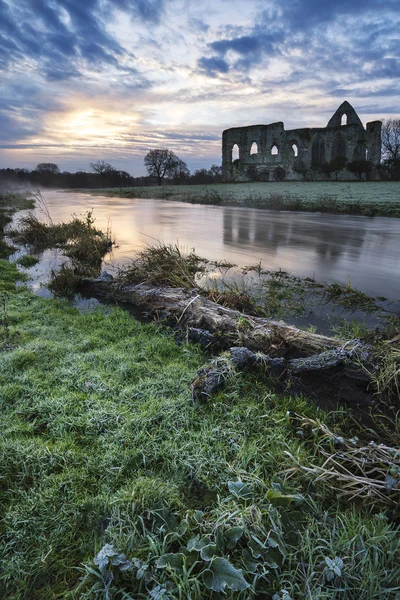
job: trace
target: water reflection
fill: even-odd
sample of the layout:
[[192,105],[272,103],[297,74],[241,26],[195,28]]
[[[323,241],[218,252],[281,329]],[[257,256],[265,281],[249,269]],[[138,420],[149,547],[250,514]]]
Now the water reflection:
[[341,258],[344,253],[350,253],[355,259],[359,258],[366,234],[365,223],[353,223],[350,227],[346,227],[345,223],[341,223],[341,227],[337,227],[336,217],[332,217],[334,222],[327,222],[327,217],[318,217],[296,213],[282,213],[270,211],[266,215],[259,212],[244,214],[241,209],[226,208],[223,217],[223,237],[224,243],[238,246],[250,244],[275,254],[278,247],[292,246],[315,250],[322,264],[328,263],[332,264]]
[[[197,253],[210,259],[224,259],[236,264],[240,267],[261,261],[263,269],[283,269],[301,277],[314,277],[322,281],[337,281],[345,285],[349,279],[352,285],[371,295],[383,295],[400,298],[400,264],[399,257],[400,219],[358,217],[291,212],[266,211],[255,209],[193,205],[161,200],[107,198],[82,194],[47,191],[45,195],[53,221],[58,222],[68,220],[73,213],[82,214],[92,209],[98,225],[103,228],[110,226],[118,244],[113,253],[107,260],[108,268],[129,262],[138,250],[155,239],[173,243],[177,241],[186,248],[195,248]],[[54,259],[44,255],[48,268]]]

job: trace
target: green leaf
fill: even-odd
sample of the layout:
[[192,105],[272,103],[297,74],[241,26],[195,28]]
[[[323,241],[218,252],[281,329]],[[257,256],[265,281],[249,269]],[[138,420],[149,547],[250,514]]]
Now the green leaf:
[[204,582],[208,589],[218,592],[224,592],[225,588],[235,591],[241,591],[248,588],[250,586],[243,577],[243,573],[241,569],[236,569],[228,560],[221,558],[215,558],[211,563],[209,569],[205,570],[203,574]]
[[188,551],[190,552],[194,550],[197,551],[201,551],[201,549],[205,546],[209,545],[211,543],[211,539],[209,536],[205,536],[202,538],[198,537],[200,536],[195,536],[188,541],[187,546]]
[[260,564],[263,564],[259,561],[254,559],[251,553],[247,548],[245,548],[242,554],[243,562],[246,568],[247,572],[254,574],[256,573]]
[[284,494],[276,489],[272,489],[267,492],[265,497],[267,501],[275,507],[282,507],[287,508],[293,504],[296,505],[302,504],[304,501],[304,497],[299,494],[291,495],[293,494]]
[[200,550],[200,555],[203,560],[208,561],[213,560],[211,559],[215,558],[217,552],[217,548],[215,544],[209,544],[205,546]]
[[223,532],[221,528],[218,528],[215,535],[215,542],[219,553],[223,553],[225,548],[225,542]]
[[194,513],[194,518],[199,525],[202,522],[204,514],[203,512],[199,510],[195,510]]
[[164,568],[169,567],[179,572],[183,572],[183,567],[185,556],[181,553],[176,554],[172,553],[167,554],[163,555],[156,561],[156,568]]
[[233,549],[236,545],[239,540],[242,536],[244,532],[244,528],[240,526],[236,526],[229,529],[224,532],[224,537],[226,541],[228,550],[229,549]]
[[156,526],[160,531],[164,531],[166,533],[179,531],[179,525],[177,517],[166,508],[163,508],[154,512],[154,522]]
[[229,481],[228,484],[228,488],[231,493],[235,496],[239,498],[246,499],[251,499],[252,497],[252,493],[250,489],[247,485],[240,481],[232,482],[234,481]]
[[257,538],[253,535],[249,542],[248,541],[248,546],[250,550],[253,557],[255,558],[259,558],[262,556],[263,550],[265,550],[266,546]]
[[333,569],[334,565],[334,561],[330,558],[329,557],[325,557],[325,562],[328,568]]

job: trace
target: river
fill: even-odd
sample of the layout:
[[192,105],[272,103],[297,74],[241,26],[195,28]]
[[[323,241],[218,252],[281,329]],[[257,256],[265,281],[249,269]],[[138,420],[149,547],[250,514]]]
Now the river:
[[[123,199],[49,190],[42,192],[54,223],[69,220],[72,214],[81,215],[92,209],[98,227],[110,227],[117,244],[112,254],[106,257],[105,268],[110,269],[128,263],[140,249],[156,240],[176,243],[188,250],[194,248],[198,255],[215,260],[224,259],[241,267],[261,263],[264,269],[281,269],[300,277],[313,277],[318,281],[348,284],[372,296],[384,296],[395,299],[400,299],[400,219],[294,212],[282,212],[256,209],[197,205],[154,199]],[[64,259],[53,252],[46,251],[39,266],[30,271],[38,284],[47,279],[51,268],[55,268]]]

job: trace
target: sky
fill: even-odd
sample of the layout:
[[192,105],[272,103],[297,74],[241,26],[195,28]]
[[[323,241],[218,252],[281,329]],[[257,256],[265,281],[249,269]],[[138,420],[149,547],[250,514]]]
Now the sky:
[[63,170],[89,170],[91,161],[103,160],[136,176],[144,175],[143,157],[152,148],[169,148],[188,164],[190,170],[221,163],[221,134],[224,129],[237,126],[284,121],[286,128],[325,126],[342,101],[347,100],[354,106],[363,122],[400,116],[400,0],[0,0],[0,167],[33,168],[38,162],[55,162]]

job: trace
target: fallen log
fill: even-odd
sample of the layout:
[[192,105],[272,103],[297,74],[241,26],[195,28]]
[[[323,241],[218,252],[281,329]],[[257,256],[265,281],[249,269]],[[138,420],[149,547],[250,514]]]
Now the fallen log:
[[282,393],[301,394],[314,399],[326,409],[333,409],[344,403],[351,408],[368,413],[368,409],[374,405],[373,395],[369,389],[370,379],[368,372],[360,367],[354,359],[358,357],[359,349],[355,347],[348,351],[344,348],[332,349],[310,357],[298,359],[273,358],[262,353],[255,353],[243,347],[233,347],[227,352],[212,360],[197,372],[197,376],[192,383],[192,400],[194,404],[205,402],[223,387],[235,371],[250,370],[255,367],[263,371],[273,380],[275,385]]
[[246,315],[236,310],[221,306],[201,295],[199,291],[185,288],[157,287],[143,283],[122,285],[106,273],[96,280],[84,279],[78,290],[83,294],[103,298],[109,301],[130,306],[144,318],[161,320],[172,326],[184,329],[189,338],[215,351],[230,351],[221,357],[214,359],[199,371],[192,385],[192,397],[195,402],[204,401],[224,385],[232,369],[240,370],[255,368],[262,369],[272,378],[280,391],[299,394],[315,398],[323,407],[331,409],[341,403],[362,410],[373,405],[373,393],[369,390],[370,378],[368,372],[358,364],[362,350],[360,342],[356,340],[345,341],[301,330],[287,324],[264,318]]
[[191,337],[196,340],[196,329],[199,340],[208,338],[209,345],[219,346],[221,349],[233,346],[243,346],[254,352],[260,351],[272,357],[283,357],[300,358],[315,355],[330,349],[338,349],[344,346],[345,341],[305,331],[280,322],[264,318],[246,315],[238,311],[219,305],[203,296],[196,290],[167,287],[157,287],[146,284],[126,285],[122,286],[111,278],[103,276],[95,280],[83,279],[78,290],[82,293],[102,297],[110,301],[130,304],[140,311],[143,316],[164,321],[171,325],[177,325],[193,330]]

